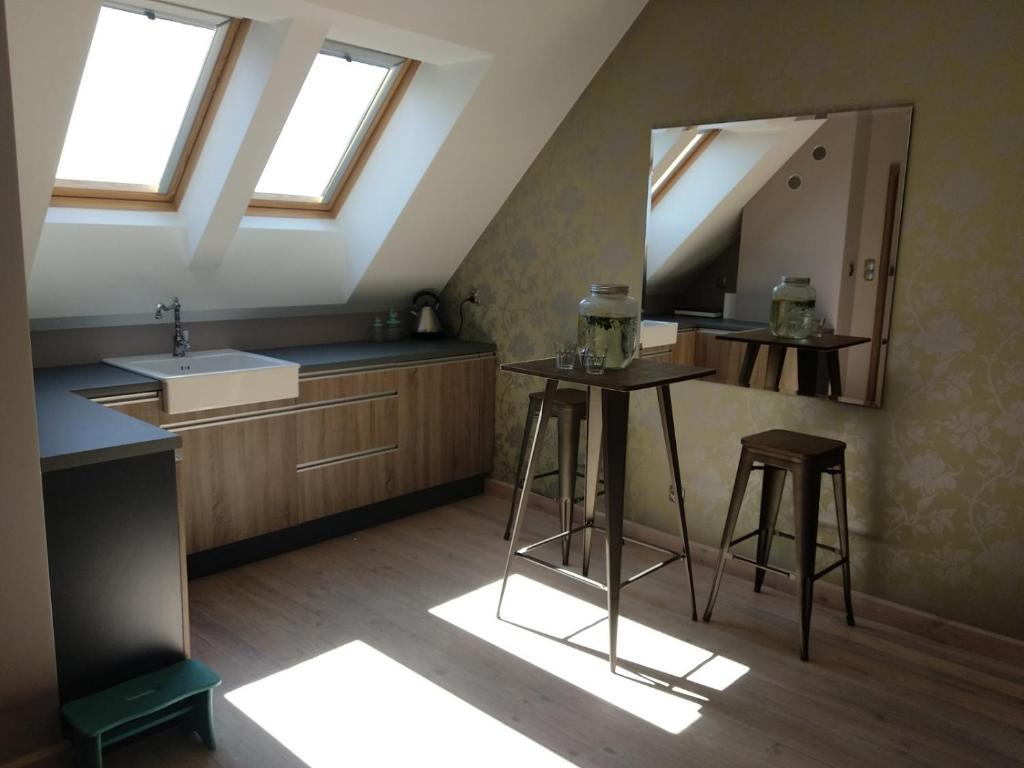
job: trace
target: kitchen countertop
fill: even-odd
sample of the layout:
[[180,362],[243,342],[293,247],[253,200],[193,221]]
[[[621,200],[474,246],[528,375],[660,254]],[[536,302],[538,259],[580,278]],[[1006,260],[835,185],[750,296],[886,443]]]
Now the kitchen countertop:
[[685,316],[670,314],[645,314],[642,319],[663,322],[676,322],[680,331],[691,329],[725,331],[741,331],[766,328],[768,322],[761,322],[732,319]]
[[[94,402],[88,398],[162,391],[159,381],[101,363],[94,364],[36,369],[34,373],[41,468],[45,472],[172,450],[181,444],[177,435]],[[300,364],[300,375],[465,356],[494,354],[494,344],[448,339],[391,342],[359,342],[254,350],[264,354]]]

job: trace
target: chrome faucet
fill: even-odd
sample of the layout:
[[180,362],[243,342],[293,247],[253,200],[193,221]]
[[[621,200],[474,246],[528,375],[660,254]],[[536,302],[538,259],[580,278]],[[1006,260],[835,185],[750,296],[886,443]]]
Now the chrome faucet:
[[189,330],[182,330],[181,323],[181,303],[178,297],[175,296],[170,306],[161,303],[157,303],[155,315],[155,319],[162,319],[165,311],[174,310],[174,324],[173,355],[176,357],[185,357],[190,348]]

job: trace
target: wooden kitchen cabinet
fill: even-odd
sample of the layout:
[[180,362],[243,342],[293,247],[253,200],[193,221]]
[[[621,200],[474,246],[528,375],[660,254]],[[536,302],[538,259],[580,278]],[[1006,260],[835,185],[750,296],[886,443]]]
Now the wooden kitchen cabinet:
[[301,379],[299,398],[249,406],[169,415],[162,410],[159,396],[134,396],[106,402],[109,407],[176,432],[182,440],[177,467],[179,507],[186,530],[187,553],[197,553],[409,494],[488,473],[491,469],[493,445],[495,358],[483,357],[407,365],[370,371],[314,375]]
[[268,416],[258,416],[176,430],[182,440],[179,467],[179,502],[186,525],[188,554],[289,527],[299,522],[297,503],[297,426],[294,412]]
[[400,493],[407,493],[463,478],[489,472],[492,466],[495,363],[493,357],[402,369],[399,384],[398,488]]
[[107,403],[108,407],[124,414],[154,425],[160,425],[161,409],[161,396],[157,393],[139,398],[130,397],[113,402]]
[[671,348],[669,353],[668,362],[678,364],[691,365],[695,365],[695,343],[698,332],[694,329],[690,329],[678,332],[676,342]]

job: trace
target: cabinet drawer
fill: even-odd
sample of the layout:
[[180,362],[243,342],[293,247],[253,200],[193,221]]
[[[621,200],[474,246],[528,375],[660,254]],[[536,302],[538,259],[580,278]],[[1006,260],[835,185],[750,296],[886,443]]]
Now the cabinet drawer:
[[389,395],[372,399],[332,404],[306,409],[297,413],[298,427],[298,463],[300,467],[309,463],[341,458],[358,453],[397,446],[397,395]]
[[96,400],[111,409],[140,420],[156,425],[160,424],[161,400],[159,393],[142,397],[130,397],[115,399],[98,399]]
[[299,403],[307,403],[346,398],[397,393],[398,384],[398,372],[394,370],[386,370],[361,373],[339,374],[301,379],[299,383],[300,390]]
[[395,495],[395,474],[397,450],[388,450],[380,453],[301,469],[297,472],[299,497],[299,515],[303,522],[381,501]]

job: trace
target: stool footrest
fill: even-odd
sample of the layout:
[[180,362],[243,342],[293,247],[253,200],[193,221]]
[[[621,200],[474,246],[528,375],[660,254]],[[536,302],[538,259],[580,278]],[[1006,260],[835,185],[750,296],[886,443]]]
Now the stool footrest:
[[782,575],[792,580],[796,577],[793,572],[771,565],[758,563],[756,559],[752,558],[736,553],[730,551],[726,553],[728,557],[745,562],[752,565],[756,568]]
[[[759,531],[755,530],[733,540],[729,543],[729,548],[758,535]],[[837,554],[841,554],[841,550],[834,546],[824,543],[816,542],[816,548],[828,551]],[[772,535],[795,541],[794,535],[787,532],[778,531],[774,531]]]
[[521,552],[515,552],[516,556],[534,564],[556,573],[566,576],[576,581],[606,592],[606,585],[600,582],[572,571],[564,567],[553,564],[529,554]]
[[[756,559],[743,555],[729,551],[727,557],[745,562],[759,569],[779,574],[785,576],[791,580],[796,579],[796,574],[788,570],[767,564],[759,564]],[[848,558],[839,558],[828,565],[824,568],[812,574],[812,580],[817,580],[833,570],[848,562]]]
[[[583,584],[607,591],[607,585],[595,580],[529,554],[533,550],[589,528],[607,536],[606,528],[584,524],[551,536],[516,550],[514,555],[534,564],[569,577]],[[623,536],[624,541],[669,555],[667,559],[658,562],[620,582],[620,587],[624,587],[670,564],[688,557],[686,552],[679,552],[629,537]]]

